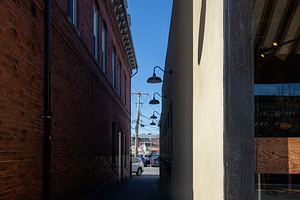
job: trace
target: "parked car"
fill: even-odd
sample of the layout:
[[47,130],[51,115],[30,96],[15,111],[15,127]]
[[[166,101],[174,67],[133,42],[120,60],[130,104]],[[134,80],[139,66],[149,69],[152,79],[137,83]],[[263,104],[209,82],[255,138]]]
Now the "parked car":
[[151,162],[151,167],[157,166],[158,168],[160,166],[159,159],[157,158],[153,158]]
[[144,171],[144,165],[143,161],[139,158],[137,157],[133,157],[132,160],[132,173],[136,173],[137,176],[141,176],[141,175]]

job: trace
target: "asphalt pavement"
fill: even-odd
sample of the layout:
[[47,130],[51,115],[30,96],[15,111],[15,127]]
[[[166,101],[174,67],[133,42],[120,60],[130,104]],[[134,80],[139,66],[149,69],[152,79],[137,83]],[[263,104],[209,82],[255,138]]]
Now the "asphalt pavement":
[[137,176],[134,174],[132,174],[132,178],[120,184],[119,186],[105,194],[98,194],[90,198],[92,200],[133,200],[137,199],[138,200],[168,200],[166,194],[161,185],[159,177],[159,167],[145,167],[143,172],[141,176]]

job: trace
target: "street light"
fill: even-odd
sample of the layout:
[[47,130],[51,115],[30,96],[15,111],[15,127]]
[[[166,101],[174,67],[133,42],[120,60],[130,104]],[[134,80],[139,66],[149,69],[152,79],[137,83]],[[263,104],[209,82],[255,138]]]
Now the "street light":
[[153,121],[149,124],[151,125],[155,125],[157,124]]
[[157,118],[154,114],[155,112],[160,115],[157,111],[154,111],[152,116],[149,118],[153,119],[157,119]]
[[155,94],[159,95],[161,97],[165,97],[166,99],[166,95],[164,96],[160,95],[160,94],[156,92],[153,94],[153,98],[154,99],[150,100],[149,104],[159,104],[160,102],[159,101],[155,99]]
[[155,66],[153,70],[153,76],[148,78],[147,82],[150,83],[161,83],[162,81],[162,79],[161,78],[156,76],[155,69],[156,68],[158,68],[163,71],[163,72],[172,74],[172,70],[168,71],[163,70],[163,69],[158,66]]

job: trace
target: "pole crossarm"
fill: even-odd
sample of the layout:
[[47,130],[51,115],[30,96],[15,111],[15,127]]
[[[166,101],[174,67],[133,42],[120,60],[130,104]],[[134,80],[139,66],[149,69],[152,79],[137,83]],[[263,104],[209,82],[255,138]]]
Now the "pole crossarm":
[[130,94],[147,94],[148,96],[148,93],[142,92],[133,92]]

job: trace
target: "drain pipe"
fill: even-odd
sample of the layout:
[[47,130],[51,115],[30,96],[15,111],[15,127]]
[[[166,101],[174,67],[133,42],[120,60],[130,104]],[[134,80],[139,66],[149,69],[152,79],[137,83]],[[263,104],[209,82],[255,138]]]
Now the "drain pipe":
[[52,113],[50,107],[50,80],[51,58],[51,50],[50,52],[51,44],[51,38],[50,15],[51,11],[50,8],[51,4],[51,0],[45,0],[45,17],[44,22],[45,26],[45,30],[44,37],[45,35],[44,48],[44,75],[44,111],[43,115],[44,121],[44,144],[43,177],[43,200],[50,200],[51,194],[50,189],[51,167],[51,123]]
[[135,73],[132,75],[131,74],[131,78],[137,74],[138,72],[138,68],[137,68]]

